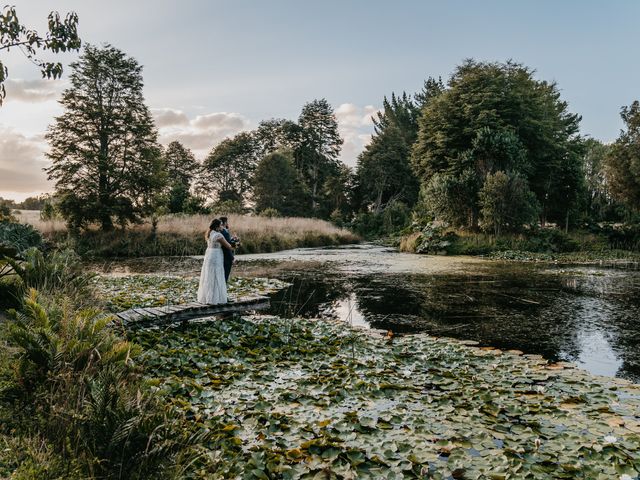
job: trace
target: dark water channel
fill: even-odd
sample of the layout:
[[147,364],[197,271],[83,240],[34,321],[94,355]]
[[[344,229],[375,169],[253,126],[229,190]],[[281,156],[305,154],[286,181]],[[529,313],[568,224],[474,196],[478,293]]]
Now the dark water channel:
[[640,271],[637,267],[567,266],[484,261],[451,257],[429,257],[398,253],[388,249],[366,245],[352,248],[300,250],[264,255],[248,255],[240,258],[239,269],[260,266],[272,276],[290,282],[292,287],[273,295],[271,313],[282,316],[332,317],[354,324],[391,330],[397,333],[425,332],[437,336],[446,336],[477,341],[483,345],[540,354],[549,359],[571,361],[595,374],[617,376],[640,382]]

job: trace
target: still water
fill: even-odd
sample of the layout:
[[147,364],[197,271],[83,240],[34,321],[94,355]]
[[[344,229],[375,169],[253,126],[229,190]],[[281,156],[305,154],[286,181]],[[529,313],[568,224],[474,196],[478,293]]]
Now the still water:
[[276,315],[338,318],[351,324],[391,330],[396,333],[426,332],[432,335],[474,340],[484,345],[542,355],[551,360],[571,361],[595,374],[624,377],[640,383],[640,271],[636,265],[624,269],[600,266],[570,266],[490,261],[472,258],[427,256],[398,253],[390,248],[366,245],[323,249],[300,249],[278,253],[239,256],[237,271],[239,275],[250,275],[254,272],[288,281],[292,286],[273,295],[271,313]]

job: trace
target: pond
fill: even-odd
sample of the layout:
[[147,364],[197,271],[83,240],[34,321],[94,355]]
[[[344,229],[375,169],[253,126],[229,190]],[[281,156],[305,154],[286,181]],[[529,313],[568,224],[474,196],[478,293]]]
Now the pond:
[[355,325],[369,326],[399,333],[425,332],[435,336],[444,336],[476,341],[484,345],[542,355],[551,360],[571,361],[594,374],[623,377],[640,383],[640,269],[628,266],[624,269],[599,266],[577,266],[489,261],[475,258],[427,256],[399,253],[392,248],[366,245],[326,249],[303,249],[279,253],[241,256],[239,266],[250,271],[249,264],[272,266],[270,275],[291,283],[290,287],[272,296],[272,313],[281,316],[329,317],[340,319]]
[[[338,319],[354,325],[390,330],[396,334],[427,333],[431,335],[478,341],[482,345],[542,355],[549,360],[571,361],[594,374],[622,377],[640,384],[640,269],[633,265],[622,268],[611,266],[580,266],[490,261],[471,257],[452,257],[417,255],[398,252],[391,248],[367,244],[334,248],[300,249],[269,254],[240,255],[234,271],[236,276],[277,278],[289,282],[291,286],[272,295],[271,314],[287,318],[296,316]],[[140,259],[100,266],[104,270],[115,272],[159,272],[190,276],[198,275],[201,259],[194,257],[180,258]]]

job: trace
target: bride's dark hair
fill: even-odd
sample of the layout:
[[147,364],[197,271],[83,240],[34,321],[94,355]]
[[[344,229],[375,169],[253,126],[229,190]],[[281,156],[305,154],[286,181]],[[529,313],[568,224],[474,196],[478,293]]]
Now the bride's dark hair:
[[220,219],[215,218],[211,223],[206,233],[205,234],[205,240],[208,240],[210,235],[211,231],[216,230],[219,226],[220,228],[221,223]]

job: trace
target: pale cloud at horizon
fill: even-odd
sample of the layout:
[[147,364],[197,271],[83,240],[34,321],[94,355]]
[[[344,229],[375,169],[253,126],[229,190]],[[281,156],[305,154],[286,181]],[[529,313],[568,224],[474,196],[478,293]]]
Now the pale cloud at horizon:
[[57,99],[60,94],[67,84],[66,81],[39,79],[30,80],[9,78],[5,82],[6,95],[5,102],[15,102],[38,103],[45,102]]
[[340,134],[344,141],[341,154],[342,161],[350,167],[355,167],[357,162],[357,157],[370,142],[373,131],[373,123],[372,118],[379,110],[375,107],[371,105],[360,107],[352,103],[343,103],[336,108],[335,112]]
[[11,128],[0,126],[0,196],[22,200],[28,196],[49,192],[52,188],[52,184],[46,178],[46,173],[42,170],[49,165],[44,156],[46,145],[43,140],[42,136],[27,136]]
[[[48,147],[44,139],[44,132],[33,134],[34,129],[19,128],[0,123],[0,196],[20,201],[27,197],[53,191],[54,183],[47,180],[43,169],[51,164],[44,155]],[[250,119],[238,112],[220,112],[202,113],[192,116],[180,109],[166,107],[150,109],[158,129],[159,141],[164,147],[176,139],[192,150],[197,159],[202,161],[211,150],[222,141],[243,131],[248,131],[256,127],[261,119]],[[340,160],[354,168],[359,154],[369,142],[373,131],[372,117],[379,110],[371,104],[363,107],[350,103],[343,103],[334,108],[340,134],[344,141]],[[58,96],[62,89],[49,89],[49,82],[13,80],[13,90],[21,98],[13,100],[34,103],[50,102]]]

